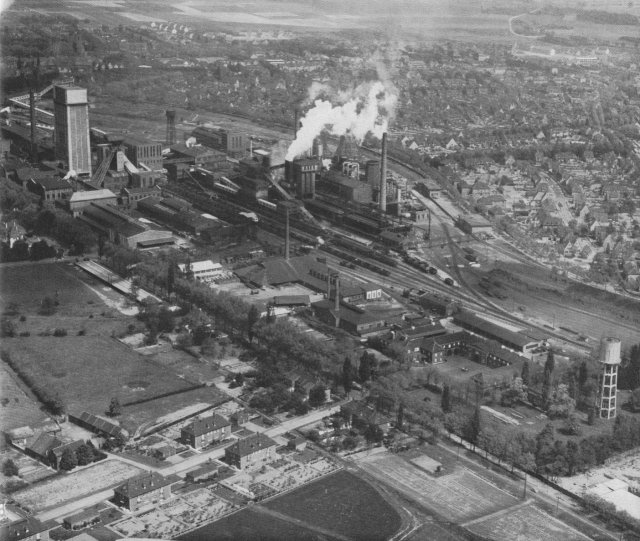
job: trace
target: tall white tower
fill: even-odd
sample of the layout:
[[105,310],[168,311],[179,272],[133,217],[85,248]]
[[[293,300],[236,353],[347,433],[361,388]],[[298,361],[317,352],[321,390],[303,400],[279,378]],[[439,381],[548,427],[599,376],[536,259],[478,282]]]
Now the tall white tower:
[[603,367],[602,378],[600,390],[599,411],[600,418],[608,419],[615,418],[616,414],[616,405],[617,383],[618,367],[621,362],[621,342],[618,338],[608,337],[603,340],[601,349],[600,360],[599,360]]
[[56,159],[65,160],[69,168],[79,174],[91,174],[91,157],[87,92],[86,88],[54,86],[54,116],[55,130],[54,134]]

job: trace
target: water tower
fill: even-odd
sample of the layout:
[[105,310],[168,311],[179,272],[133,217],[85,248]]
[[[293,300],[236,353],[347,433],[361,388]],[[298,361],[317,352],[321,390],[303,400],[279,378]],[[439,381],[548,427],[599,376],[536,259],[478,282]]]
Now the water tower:
[[603,340],[601,348],[601,352],[599,361],[602,365],[601,383],[599,404],[598,405],[600,418],[608,419],[615,418],[616,414],[616,404],[617,382],[618,368],[621,362],[621,343],[620,339],[609,337]]

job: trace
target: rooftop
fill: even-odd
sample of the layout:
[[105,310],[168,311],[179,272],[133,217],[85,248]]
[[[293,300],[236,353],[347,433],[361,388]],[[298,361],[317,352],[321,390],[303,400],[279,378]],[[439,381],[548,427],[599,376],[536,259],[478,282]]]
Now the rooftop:
[[98,190],[81,191],[73,193],[70,199],[71,202],[92,201],[98,199],[116,198],[116,195],[111,191],[107,189],[100,189]]
[[242,440],[238,440],[235,444],[228,448],[232,452],[242,457],[245,456],[249,456],[261,450],[278,445],[272,439],[260,433],[259,433]]
[[179,480],[175,475],[165,477],[155,472],[149,472],[134,476],[121,485],[114,489],[114,492],[130,499],[137,497],[171,484]]
[[197,437],[230,425],[230,423],[223,417],[217,414],[212,414],[212,415],[201,419],[197,419],[182,429],[183,432]]

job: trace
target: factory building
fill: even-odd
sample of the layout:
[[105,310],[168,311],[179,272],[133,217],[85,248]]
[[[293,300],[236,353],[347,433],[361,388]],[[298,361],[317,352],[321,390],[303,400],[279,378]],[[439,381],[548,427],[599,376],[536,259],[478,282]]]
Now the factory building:
[[162,145],[147,139],[130,136],[123,138],[122,144],[125,150],[126,157],[138,168],[147,168],[153,171],[161,170],[163,168],[162,161]]
[[296,196],[300,199],[306,199],[315,197],[315,189],[317,176],[321,169],[321,163],[319,158],[300,158],[292,161],[285,161],[285,183],[289,186],[290,190],[295,192]]
[[196,138],[197,142],[208,147],[221,151],[234,158],[239,158],[243,157],[246,151],[246,139],[244,135],[239,132],[232,131],[220,128],[210,128],[199,126],[192,131],[191,136]]
[[54,86],[54,123],[55,129],[54,134],[56,159],[65,161],[69,169],[80,175],[91,175],[91,155],[89,129],[89,120],[87,90],[79,87],[68,87]]
[[358,203],[367,204],[372,201],[372,188],[370,184],[355,179],[338,171],[330,170],[323,175],[317,185],[318,190],[346,201],[350,201]]
[[493,230],[492,223],[480,215],[474,214],[467,215],[458,217],[456,224],[462,231],[468,234],[491,234]]

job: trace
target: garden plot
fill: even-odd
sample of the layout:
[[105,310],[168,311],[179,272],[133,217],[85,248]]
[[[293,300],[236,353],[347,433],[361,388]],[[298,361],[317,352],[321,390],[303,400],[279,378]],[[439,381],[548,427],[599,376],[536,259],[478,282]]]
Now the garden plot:
[[185,525],[168,516],[160,510],[155,509],[137,517],[132,517],[115,525],[114,528],[128,537],[149,537],[170,539],[174,537],[186,529]]

